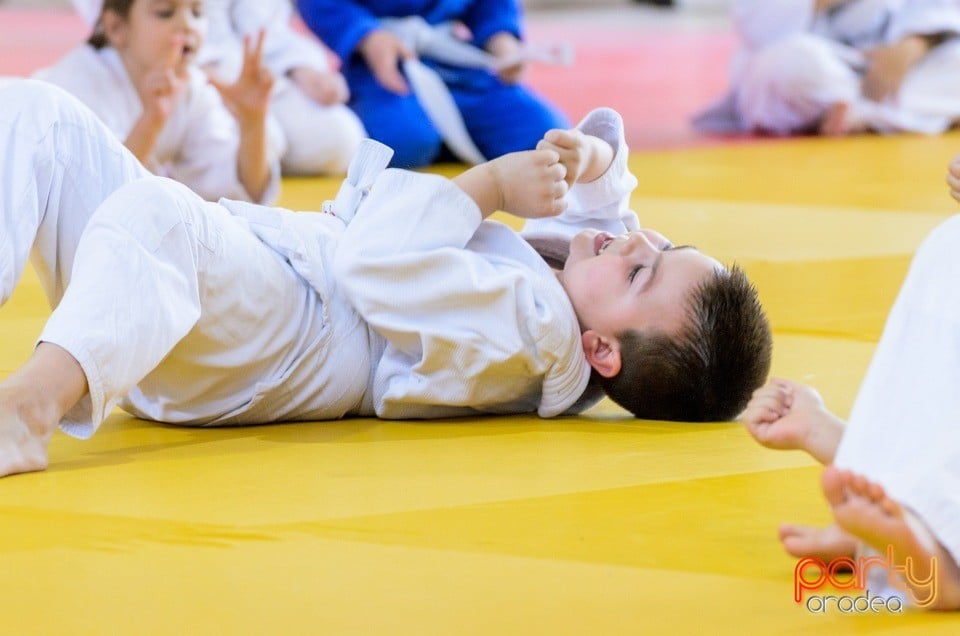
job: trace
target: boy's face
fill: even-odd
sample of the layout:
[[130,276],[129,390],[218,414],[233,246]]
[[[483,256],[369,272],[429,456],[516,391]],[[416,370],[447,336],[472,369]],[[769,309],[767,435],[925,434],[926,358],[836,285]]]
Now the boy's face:
[[582,331],[591,330],[605,337],[615,339],[617,334],[630,329],[641,331],[654,329],[671,334],[679,332],[687,319],[684,304],[691,290],[723,265],[689,246],[675,247],[662,235],[652,230],[645,229],[616,237],[592,229],[578,233],[571,242],[569,256],[559,277],[577,313]]
[[173,60],[173,71],[183,77],[188,66],[194,61],[206,35],[207,23],[204,0],[135,0],[126,19],[114,15],[110,20],[115,26],[112,32],[108,29],[108,35],[113,46],[131,58],[138,69],[148,69],[157,65],[159,61]]

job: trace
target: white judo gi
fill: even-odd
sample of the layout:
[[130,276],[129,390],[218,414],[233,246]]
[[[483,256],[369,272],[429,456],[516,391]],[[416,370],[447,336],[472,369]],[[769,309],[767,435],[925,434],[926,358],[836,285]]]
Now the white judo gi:
[[[145,163],[153,173],[180,181],[206,199],[215,200],[223,196],[245,200],[251,199],[238,177],[239,130],[236,122],[223,103],[219,95],[199,69],[191,67],[188,85],[158,138],[151,157]],[[107,47],[98,50],[88,45],[83,45],[71,52],[52,67],[38,71],[35,77],[57,85],[75,95],[93,111],[121,141],[126,139],[143,111],[139,96],[115,49]],[[283,135],[274,124],[268,127],[268,159],[271,165],[271,180],[260,202],[269,203],[278,197],[280,185],[280,157],[284,148]]]
[[323,72],[330,70],[326,51],[311,37],[298,32],[291,26],[292,6],[289,0],[208,0],[206,11],[209,27],[205,43],[199,54],[199,64],[225,79],[232,80],[238,75],[242,64],[243,35],[255,36],[260,29],[265,29],[264,63],[277,77],[271,101],[271,114],[282,129],[286,138],[286,148],[280,160],[286,174],[343,174],[365,135],[360,119],[344,104],[326,106],[309,97],[286,74],[297,67],[307,67]]
[[927,526],[955,560],[960,564],[960,389],[960,296],[956,287],[960,276],[960,216],[954,216],[936,228],[920,247],[890,315],[848,421],[834,461],[836,466],[862,474],[881,484],[890,496],[913,511]]
[[[881,132],[907,131],[934,134],[948,129],[960,116],[960,48],[960,4],[955,0],[851,0],[829,11],[814,14],[814,0],[732,0],[731,12],[744,45],[733,61],[731,93],[693,120],[698,129],[715,132],[742,132],[759,129],[782,135],[815,129],[829,106],[840,101],[850,104],[849,123]],[[866,51],[877,46],[893,44],[909,35],[942,35],[947,37],[908,72],[897,94],[879,104],[862,96],[862,78],[867,66]]]
[[[297,213],[234,201],[204,202],[176,181],[143,176],[142,168],[90,113],[68,96],[41,83],[21,82],[0,91],[0,147],[4,153],[4,238],[8,238],[0,264],[6,299],[25,264],[25,248],[37,237],[33,262],[60,286],[47,286],[54,309],[40,339],[61,346],[78,360],[88,380],[89,394],[60,424],[67,433],[89,437],[115,404],[140,417],[180,424],[215,425],[372,415],[399,418],[535,411],[547,417],[584,407],[590,368],[583,355],[576,316],[553,271],[525,240],[502,224],[483,220],[474,202],[448,179],[388,169],[377,178],[370,194],[349,225],[329,213]],[[588,202],[618,215],[636,182],[626,171],[626,153],[619,116],[607,109],[590,115],[581,127],[614,141],[617,155],[611,169],[597,181],[573,187],[570,203]]]

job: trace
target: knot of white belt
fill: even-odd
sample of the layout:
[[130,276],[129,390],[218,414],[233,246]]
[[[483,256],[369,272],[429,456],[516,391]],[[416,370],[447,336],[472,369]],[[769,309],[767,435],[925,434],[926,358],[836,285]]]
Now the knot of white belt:
[[323,202],[322,212],[331,213],[347,223],[353,218],[360,205],[369,192],[370,188],[377,177],[389,164],[394,152],[390,147],[371,139],[364,139],[358,149],[348,168],[347,174],[334,200]]

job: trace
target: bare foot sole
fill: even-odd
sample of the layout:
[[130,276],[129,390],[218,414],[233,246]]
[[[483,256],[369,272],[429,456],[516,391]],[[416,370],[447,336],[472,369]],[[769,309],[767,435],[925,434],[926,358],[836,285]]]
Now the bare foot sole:
[[778,530],[780,540],[785,549],[790,555],[798,558],[815,557],[827,562],[840,557],[855,557],[858,544],[857,538],[846,532],[837,525],[833,524],[823,528],[792,524],[782,524]]
[[[881,554],[885,554],[891,545],[897,565],[903,565],[910,557],[909,577],[904,577],[913,604],[923,609],[960,609],[960,575],[957,565],[949,555],[920,524],[916,531],[910,523],[920,523],[895,501],[887,496],[883,488],[859,475],[829,466],[824,471],[822,479],[823,490],[839,527],[863,541]],[[935,585],[931,584],[931,576],[935,574]]]

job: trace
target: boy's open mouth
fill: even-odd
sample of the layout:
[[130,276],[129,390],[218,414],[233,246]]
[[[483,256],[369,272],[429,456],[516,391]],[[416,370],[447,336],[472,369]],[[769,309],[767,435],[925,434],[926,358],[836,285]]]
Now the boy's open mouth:
[[596,256],[602,254],[609,246],[614,241],[614,237],[606,233],[601,232],[596,236],[594,242],[595,252]]

